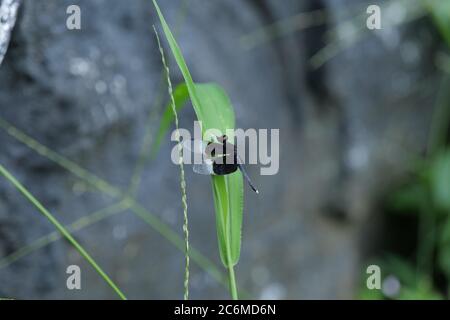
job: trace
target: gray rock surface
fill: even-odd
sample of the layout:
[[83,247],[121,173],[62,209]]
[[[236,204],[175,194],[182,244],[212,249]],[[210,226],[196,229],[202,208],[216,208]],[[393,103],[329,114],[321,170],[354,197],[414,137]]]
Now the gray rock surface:
[[1,2],[0,11],[0,64],[2,63],[8,47],[12,31],[14,27],[17,17],[18,9],[20,5],[20,0],[6,0]]
[[[401,175],[406,161],[424,147],[438,76],[430,62],[435,37],[429,25],[420,21],[372,32],[367,31],[356,43],[343,49],[318,70],[311,69],[309,57],[324,45],[323,36],[344,18],[363,14],[370,1],[331,0],[321,1],[267,1],[189,0],[187,6],[178,1],[160,1],[162,10],[173,29],[178,29],[177,38],[196,82],[216,81],[227,90],[235,107],[238,128],[280,128],[281,170],[276,176],[259,176],[257,166],[248,170],[261,193],[259,197],[246,189],[242,255],[236,270],[239,285],[254,298],[353,298],[365,268],[362,259],[366,250],[376,239],[376,201],[385,187]],[[161,64],[152,27],[158,20],[149,0],[24,0],[10,46],[0,70],[0,117],[47,146],[124,191],[129,187],[147,129],[155,134],[167,89],[161,83]],[[164,237],[128,209],[77,232],[76,236],[130,298],[183,298],[184,255]],[[20,298],[115,298],[114,294],[66,242],[58,241],[0,269],[0,296]],[[114,198],[100,192],[7,134],[4,128],[0,132],[0,162],[8,168],[65,224],[116,202]],[[177,168],[170,160],[171,143],[167,137],[156,159],[146,162],[137,196],[139,202],[182,237],[182,211]],[[0,179],[0,259],[53,230],[52,226],[5,181]],[[187,172],[187,182],[191,243],[222,269],[218,254],[210,179]],[[312,9],[326,10],[329,24],[291,33],[249,49],[243,36],[261,27],[303,11]],[[191,298],[228,298],[227,290],[203,269],[193,264],[191,272]],[[74,263],[82,267],[82,291],[66,290],[66,266]],[[82,9],[82,30],[66,30],[66,7],[77,3]],[[191,129],[194,112],[187,108],[181,114],[181,125]],[[177,84],[182,78],[171,60],[172,81]]]

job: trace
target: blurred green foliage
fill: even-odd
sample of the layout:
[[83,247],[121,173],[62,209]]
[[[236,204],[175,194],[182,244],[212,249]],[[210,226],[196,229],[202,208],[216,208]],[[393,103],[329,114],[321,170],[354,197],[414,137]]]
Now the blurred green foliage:
[[[387,252],[382,259],[373,262],[382,268],[382,279],[392,274],[397,278],[401,285],[399,292],[395,295],[395,299],[440,299],[449,294],[450,280],[450,148],[444,147],[435,154],[429,157],[419,164],[409,181],[392,193],[388,200],[388,206],[393,214],[404,214],[417,216],[418,226],[418,239],[416,249],[416,255],[412,257],[403,257]],[[383,290],[369,290],[365,284],[366,274],[364,274],[363,288],[361,294],[362,299],[378,299],[389,298],[384,295]]]
[[385,280],[389,276],[394,275],[398,280],[400,284],[400,287],[397,295],[390,297],[384,294],[384,290],[369,290],[365,284],[367,275],[365,273],[363,279],[363,285],[360,294],[360,299],[368,299],[372,300],[377,299],[385,299],[390,298],[402,300],[436,300],[443,299],[443,295],[434,288],[431,279],[427,275],[419,273],[413,263],[394,255],[389,255],[382,260],[373,262],[375,264],[380,265],[382,269],[382,276]]
[[446,0],[422,0],[424,5],[430,12],[431,16],[433,19],[434,23],[448,45],[450,46],[450,1]]
[[[401,257],[392,253],[387,253],[384,258],[373,262],[382,268],[382,279],[392,274],[397,278],[401,285],[399,292],[395,295],[395,299],[441,299],[450,294],[450,162],[450,148],[444,147],[420,164],[409,181],[399,189],[394,191],[388,201],[388,205],[394,214],[403,214],[416,215],[418,219],[418,239],[415,257]],[[383,290],[369,290],[365,284],[366,274],[364,274],[363,288],[361,294],[362,299],[378,299],[389,298],[384,295]]]
[[[380,259],[371,262],[380,266],[382,271],[382,281],[393,275],[400,285],[394,295],[390,295],[382,286],[382,290],[371,290],[367,288],[366,283],[368,275],[364,272],[362,276],[360,298],[365,299],[446,299],[450,298],[450,148],[449,144],[450,122],[450,97],[449,92],[450,80],[448,75],[443,75],[442,85],[438,96],[430,131],[429,143],[426,157],[420,160],[409,179],[400,187],[392,191],[388,199],[389,211],[393,214],[407,214],[417,219],[417,243],[415,249],[417,253],[413,256],[402,256],[393,252],[385,252]],[[433,23],[441,35],[443,41],[447,46],[446,51],[450,46],[450,1],[442,0],[422,0],[424,6],[429,12]]]

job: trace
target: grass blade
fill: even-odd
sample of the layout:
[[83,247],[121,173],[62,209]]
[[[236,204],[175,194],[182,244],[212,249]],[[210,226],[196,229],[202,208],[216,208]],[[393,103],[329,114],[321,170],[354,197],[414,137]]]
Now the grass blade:
[[[0,258],[0,269],[7,267],[18,260],[62,238],[62,234],[57,231],[54,231],[37,239],[30,244],[28,244],[20,248],[4,257]],[[120,202],[86,215],[78,219],[69,225],[64,226],[72,234],[86,227],[101,221],[111,216],[122,212],[129,207],[122,202]]]
[[176,60],[187,86],[190,97],[191,97],[192,103],[198,118],[201,118],[201,112],[202,108],[200,100],[197,96],[195,85],[192,78],[180,49],[170,29],[155,0],[152,1],[155,7],[160,20],[163,27],[164,33],[166,37],[172,52]]
[[118,287],[100,267],[90,255],[86,251],[72,236],[63,225],[59,223],[57,219],[23,186],[9,171],[0,164],[0,174],[4,177],[34,206],[38,209],[40,213],[50,221],[55,227],[75,248],[86,260],[115,292],[122,300],[126,300],[126,297]]

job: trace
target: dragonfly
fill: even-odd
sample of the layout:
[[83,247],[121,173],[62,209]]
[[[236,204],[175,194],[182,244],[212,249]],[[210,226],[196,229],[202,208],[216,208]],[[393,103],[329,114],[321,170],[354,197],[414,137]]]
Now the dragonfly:
[[255,193],[259,194],[258,189],[254,186],[243,165],[244,163],[238,154],[236,145],[229,143],[227,135],[222,135],[224,136],[216,137],[215,141],[208,142],[201,140],[186,139],[181,142],[183,149],[202,157],[201,158],[201,163],[197,163],[194,160],[193,171],[198,174],[207,175],[227,175],[240,170],[249,186]]

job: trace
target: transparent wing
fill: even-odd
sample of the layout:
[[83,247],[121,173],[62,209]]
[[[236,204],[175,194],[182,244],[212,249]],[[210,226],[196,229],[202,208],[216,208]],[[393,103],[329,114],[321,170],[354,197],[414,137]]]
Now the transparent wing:
[[207,143],[201,140],[196,140],[188,139],[190,140],[185,140],[181,142],[184,151],[192,152],[198,154],[204,154],[207,144]]
[[201,163],[196,163],[194,158],[193,170],[195,173],[205,175],[210,175],[214,174],[213,167],[213,159],[204,159],[205,151],[208,144],[204,141],[200,140],[194,140],[185,140],[181,142],[182,147],[185,152],[191,152],[195,154],[200,155]]
[[212,175],[214,174],[213,167],[213,162],[210,160],[206,159],[202,164],[194,164],[193,167],[193,171],[196,173],[206,175]]

